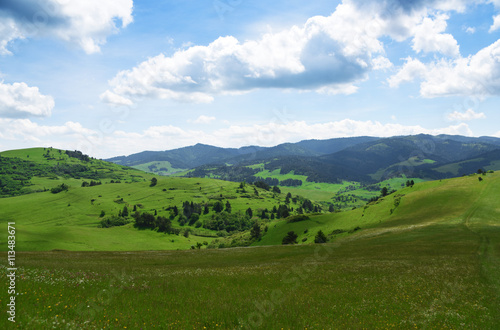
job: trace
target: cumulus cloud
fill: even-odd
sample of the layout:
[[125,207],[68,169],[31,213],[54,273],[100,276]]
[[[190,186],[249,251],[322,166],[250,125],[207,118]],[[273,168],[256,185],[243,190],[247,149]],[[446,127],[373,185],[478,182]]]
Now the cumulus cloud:
[[215,120],[216,118],[217,117],[201,115],[195,120],[194,121],[195,124],[208,124]]
[[[359,83],[367,79],[369,72],[391,68],[393,64],[386,58],[382,36],[401,42],[410,39],[416,53],[434,53],[454,58],[460,58],[458,43],[451,34],[446,33],[448,13],[465,11],[470,2],[463,0],[423,0],[411,1],[393,0],[374,2],[358,0],[343,0],[330,16],[317,16],[309,18],[303,25],[298,25],[282,31],[267,33],[255,39],[242,41],[232,36],[221,37],[206,45],[190,45],[180,49],[170,56],[162,54],[152,57],[131,69],[119,72],[109,83],[109,92],[132,102],[145,98],[166,99],[183,102],[211,103],[217,95],[246,93],[256,89],[269,88],[303,90],[334,94],[351,94],[357,91]],[[397,78],[392,85],[399,84]],[[117,105],[124,103],[118,100]]]
[[422,80],[420,87],[420,94],[424,97],[431,97],[461,95],[484,97],[485,96],[492,96],[500,94],[500,39],[489,46],[484,48],[474,55],[465,58],[461,57],[453,60],[440,60],[425,64],[417,59],[409,58],[399,71],[387,80],[392,87],[396,87],[403,82],[409,82],[418,79]]
[[426,65],[416,59],[409,57],[406,61],[402,68],[394,75],[389,78],[388,82],[391,87],[397,87],[401,84],[407,82],[411,82],[416,79],[425,77],[427,70]]
[[185,102],[211,102],[217,94],[245,93],[260,88],[271,88],[305,90],[311,90],[335,94],[350,94],[356,91],[356,83],[365,80],[371,70],[389,68],[391,64],[384,54],[383,44],[377,39],[382,32],[382,26],[370,23],[375,17],[359,10],[348,1],[337,7],[331,16],[314,16],[301,26],[294,26],[278,33],[267,33],[254,40],[241,41],[232,36],[221,37],[205,46],[192,46],[177,51],[171,56],[160,54],[141,63],[132,69],[119,72],[110,82],[110,92],[130,100],[145,98],[169,99]]
[[418,53],[422,52],[426,53],[433,52],[441,53],[446,56],[455,57],[459,55],[459,47],[457,42],[452,35],[443,33],[446,29],[447,25],[446,20],[450,17],[446,15],[439,15],[434,20],[428,17],[424,18],[422,23],[415,28],[415,35],[413,39],[413,49]]
[[500,15],[497,15],[493,17],[493,23],[490,27],[489,32],[491,33],[499,29],[500,27]]
[[34,145],[43,146],[52,146],[58,148],[74,150],[80,150],[94,157],[106,158],[122,154],[129,154],[149,150],[161,150],[172,149],[195,144],[201,142],[222,147],[237,147],[253,145],[266,146],[272,146],[286,142],[294,142],[306,139],[325,139],[337,137],[372,136],[385,137],[397,135],[410,135],[422,133],[435,135],[445,134],[473,136],[473,134],[467,124],[463,123],[437,129],[427,129],[418,125],[407,126],[396,123],[383,123],[376,121],[360,121],[348,119],[324,123],[310,124],[304,121],[270,122],[264,124],[246,125],[234,125],[209,131],[203,130],[186,129],[172,125],[152,126],[140,132],[128,132],[117,130],[106,133],[84,127],[79,122],[67,122],[61,125],[41,125],[28,119],[10,119],[0,118],[0,137],[3,145],[8,145],[9,149],[30,147]]
[[5,84],[0,81],[0,117],[9,118],[24,118],[33,116],[38,117],[46,117],[51,115],[51,112],[55,104],[52,97],[41,94],[37,87],[30,87],[26,84],[22,82],[21,83]]
[[119,27],[125,27],[133,21],[132,13],[133,5],[133,0],[121,0],[105,1],[97,0],[73,1],[49,0],[45,1],[31,0],[1,0],[0,5],[0,54],[7,54],[11,52],[6,48],[10,41],[20,38],[43,37],[54,37],[79,46],[87,53],[99,52],[101,45],[105,44],[107,36],[118,31]]
[[486,115],[483,113],[476,113],[473,109],[469,109],[464,112],[460,112],[456,111],[447,115],[448,120],[455,121],[469,121],[477,119],[485,119]]
[[116,94],[108,90],[101,94],[100,97],[101,101],[113,105],[121,105],[128,106],[133,104],[134,103],[130,100],[122,96]]

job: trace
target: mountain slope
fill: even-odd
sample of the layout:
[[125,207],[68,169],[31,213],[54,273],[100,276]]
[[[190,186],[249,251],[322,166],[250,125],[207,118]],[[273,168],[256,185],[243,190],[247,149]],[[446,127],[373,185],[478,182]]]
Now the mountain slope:
[[205,165],[222,164],[227,163],[236,164],[244,162],[249,162],[258,161],[280,157],[294,156],[307,157],[312,157],[335,152],[360,143],[377,140],[379,138],[367,137],[356,137],[352,138],[340,138],[325,140],[306,140],[296,143],[285,143],[272,147],[266,147],[250,146],[238,148],[223,148],[200,144],[177,149],[162,151],[147,151],[127,156],[114,157],[106,160],[120,165],[135,166],[155,162],[163,162],[168,161],[172,167],[179,169],[190,169]]

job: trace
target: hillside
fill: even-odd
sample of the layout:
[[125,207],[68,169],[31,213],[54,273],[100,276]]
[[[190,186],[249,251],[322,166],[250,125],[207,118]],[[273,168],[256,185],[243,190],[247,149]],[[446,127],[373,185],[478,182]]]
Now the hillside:
[[18,227],[18,250],[47,250],[56,249],[79,250],[115,250],[186,249],[199,243],[209,244],[214,238],[227,236],[233,233],[248,230],[257,220],[283,217],[297,213],[303,203],[313,210],[320,211],[321,205],[296,195],[290,200],[281,192],[266,185],[256,186],[210,179],[159,177],[126,167],[93,159],[80,153],[70,152],[49,148],[36,148],[1,153],[0,160],[9,166],[2,166],[1,182],[6,194],[0,201],[0,215],[2,221],[15,222]]
[[[333,214],[310,215],[310,219],[291,223],[284,220],[266,222],[268,229],[262,239],[249,248],[164,251],[170,246],[152,243],[158,234],[168,241],[171,236],[148,231],[134,232],[101,230],[101,236],[86,223],[69,226],[67,217],[49,224],[32,218],[26,221],[21,210],[10,213],[17,218],[19,249],[15,256],[20,260],[18,288],[23,295],[17,307],[18,325],[22,328],[37,329],[47,326],[91,329],[98,328],[302,328],[315,329],[332,328],[463,328],[472,325],[480,329],[495,329],[500,319],[500,280],[500,205],[498,199],[500,191],[500,173],[489,173],[446,180],[420,183],[378,200],[364,208]],[[56,248],[78,249],[87,248],[82,242],[91,242],[104,252],[72,252],[68,251],[22,252],[22,249],[40,244],[41,250]],[[297,245],[281,246],[281,239],[290,231],[297,233]],[[319,229],[328,235],[329,244],[311,244]],[[13,197],[17,200],[46,193]],[[128,248],[141,251],[109,252]],[[0,279],[7,281],[6,272],[0,272]],[[218,308],[205,308],[216,302]],[[217,238],[222,245],[227,238]],[[142,251],[156,247],[159,251]],[[124,311],[135,311],[125,315]]]
[[[332,154],[310,157],[296,155],[270,158],[266,160],[258,160],[230,166],[226,165],[209,165],[201,166],[185,174],[191,177],[213,177],[228,180],[253,182],[259,179],[263,171],[278,171],[281,177],[277,178],[280,186],[301,186],[307,182],[340,184],[347,181],[371,184],[398,177],[405,177],[415,179],[434,180],[454,177],[477,171],[479,168],[495,170],[500,169],[500,156],[497,151],[500,150],[500,139],[492,138],[474,138],[440,135],[442,136],[418,135],[386,138],[373,140],[352,145]],[[295,179],[301,182],[282,182],[289,173],[294,174],[286,179]]]
[[[465,212],[470,199],[498,183],[498,174],[476,175],[441,181],[423,182],[404,188],[404,179],[386,182],[387,187],[399,187],[397,192],[367,205],[349,192],[365,188],[352,184],[345,188],[345,193],[328,193],[329,199],[313,198],[297,189],[282,190],[264,185],[255,185],[203,178],[154,177],[148,174],[100,161],[89,159],[80,154],[67,153],[54,149],[40,148],[2,153],[1,159],[22,161],[14,156],[23,155],[39,168],[46,164],[51,169],[72,165],[85,170],[59,175],[50,171],[50,177],[38,176],[33,171],[25,188],[44,185],[48,188],[27,194],[0,199],[0,215],[4,222],[15,222],[19,228],[18,249],[23,250],[118,250],[187,249],[200,243],[211,247],[280,244],[284,234],[291,230],[297,231],[299,243],[311,243],[318,229],[324,231],[330,239],[358,234],[359,228],[365,233],[395,224],[407,223],[425,218],[434,223],[459,212]],[[341,208],[340,201],[347,201],[359,207],[351,211],[338,212]],[[309,220],[289,223],[285,218],[306,213]],[[259,224],[262,239],[257,240],[249,232],[255,224]],[[378,196],[381,185],[377,185],[371,196]],[[439,205],[439,212],[428,205]],[[444,199],[440,197],[440,190],[445,192]],[[53,190],[64,185],[66,189]],[[95,175],[100,181],[92,180]]]

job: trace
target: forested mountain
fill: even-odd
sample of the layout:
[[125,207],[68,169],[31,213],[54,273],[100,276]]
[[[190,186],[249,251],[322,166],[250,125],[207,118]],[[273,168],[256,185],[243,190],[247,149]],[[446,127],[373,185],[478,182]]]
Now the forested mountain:
[[351,138],[337,138],[325,140],[306,140],[295,143],[285,143],[272,147],[267,147],[249,146],[238,148],[223,148],[202,144],[164,151],[146,151],[126,156],[120,156],[107,159],[108,161],[122,165],[131,166],[135,166],[152,162],[167,161],[175,168],[190,169],[204,165],[211,164],[222,164],[226,163],[235,164],[252,161],[270,159],[278,157],[294,156],[309,157],[324,155],[339,151],[358,144],[377,140],[380,138],[370,137],[353,137]]
[[476,165],[481,167],[496,166],[495,160],[500,160],[496,151],[500,149],[500,139],[492,137],[470,137],[451,135],[440,135],[436,136],[422,134],[411,136],[400,136],[385,138],[365,137],[339,138],[324,140],[306,140],[295,143],[286,143],[273,147],[261,147],[253,146],[238,148],[221,148],[202,144],[160,152],[146,151],[141,153],[109,159],[109,161],[123,165],[132,166],[154,162],[168,161],[174,169],[194,169],[187,175],[193,177],[216,177],[224,180],[253,182],[258,180],[258,173],[264,170],[271,171],[279,170],[280,175],[290,174],[306,176],[308,181],[335,183],[344,181],[375,182],[402,174],[427,179],[436,179],[460,175],[468,172]]
[[[307,176],[307,181],[314,182],[338,183],[344,181],[355,181],[369,183],[375,182],[403,175],[425,179],[438,179],[451,177],[474,172],[479,168],[497,169],[500,165],[500,139],[494,138],[475,138],[443,135],[435,136],[421,134],[416,136],[406,136],[376,139],[364,138],[366,142],[358,143],[331,154],[312,157],[294,155],[290,156],[269,158],[265,161],[257,159],[253,162],[240,163],[234,166],[207,166],[199,167],[188,175],[201,177],[210,176],[233,181],[245,180],[249,182],[258,180],[258,173],[263,170],[272,171],[279,170],[280,175],[292,174]],[[317,144],[306,141],[298,144],[315,146],[326,141],[316,141]],[[261,168],[248,167],[259,162],[263,164]]]

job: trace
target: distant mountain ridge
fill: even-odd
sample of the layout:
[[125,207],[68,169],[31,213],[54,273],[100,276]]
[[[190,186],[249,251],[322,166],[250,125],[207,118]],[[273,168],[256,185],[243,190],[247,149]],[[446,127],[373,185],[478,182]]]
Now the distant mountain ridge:
[[294,156],[304,156],[311,157],[324,155],[336,152],[357,144],[367,142],[378,140],[380,138],[374,137],[353,137],[351,138],[336,138],[325,140],[306,140],[295,143],[285,143],[272,147],[247,146],[239,148],[223,148],[199,143],[195,145],[176,149],[161,151],[145,151],[127,156],[121,156],[105,159],[107,161],[122,165],[133,166],[156,161],[169,161],[173,167],[177,168],[190,169],[209,164],[238,163],[246,161],[263,160],[277,157]]

